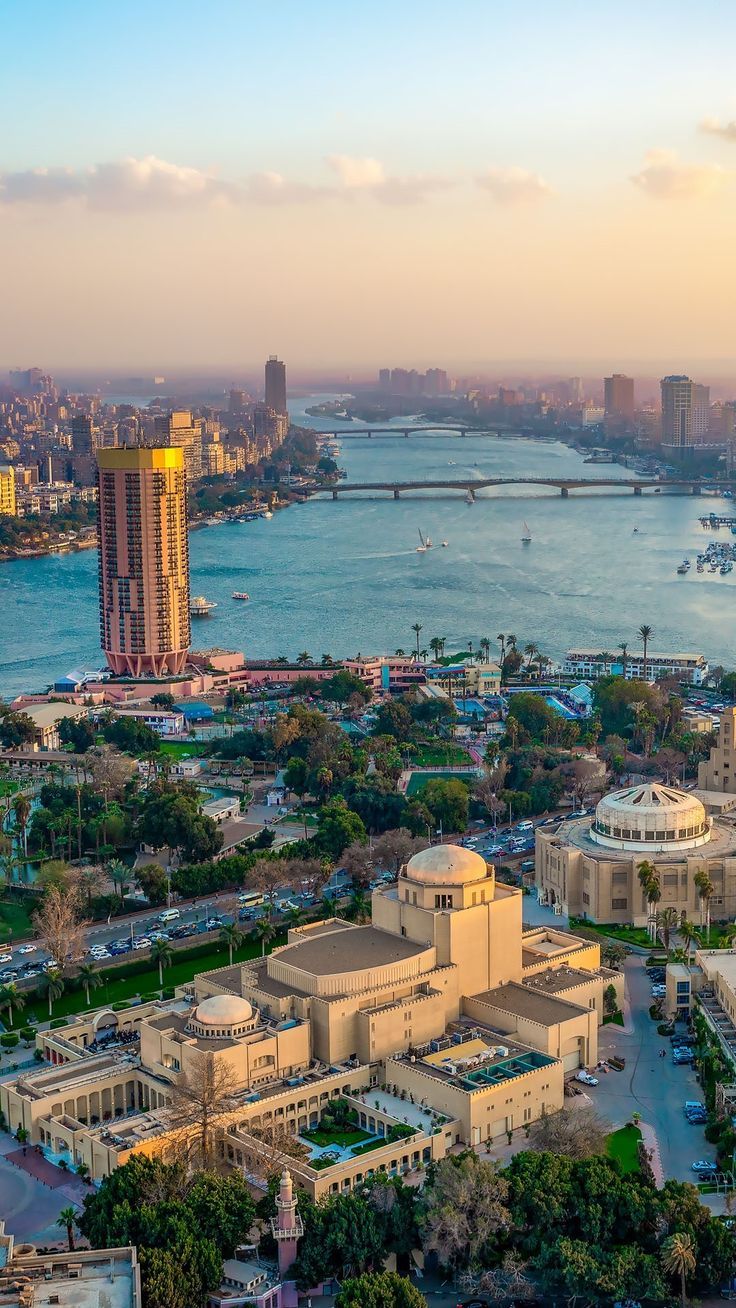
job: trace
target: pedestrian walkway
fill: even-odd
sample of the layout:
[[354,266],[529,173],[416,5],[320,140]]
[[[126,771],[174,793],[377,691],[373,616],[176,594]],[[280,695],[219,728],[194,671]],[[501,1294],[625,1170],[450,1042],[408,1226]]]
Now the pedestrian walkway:
[[662,1189],[665,1181],[664,1173],[656,1131],[648,1122],[640,1121],[639,1126],[644,1144],[650,1155],[650,1160],[656,1188]]
[[[73,1177],[67,1172],[51,1163],[33,1147],[28,1146],[26,1150],[20,1148],[7,1153],[6,1157],[8,1161],[51,1189],[56,1189],[69,1184],[73,1181]],[[81,1191],[82,1185],[81,1181],[76,1183]]]

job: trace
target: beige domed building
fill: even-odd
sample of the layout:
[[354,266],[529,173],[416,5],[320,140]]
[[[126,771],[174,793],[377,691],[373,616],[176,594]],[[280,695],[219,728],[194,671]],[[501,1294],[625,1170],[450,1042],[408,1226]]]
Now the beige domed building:
[[714,887],[711,903],[712,916],[732,915],[736,901],[736,833],[731,825],[709,817],[698,795],[659,783],[644,783],[613,792],[600,801],[593,817],[563,819],[558,826],[536,829],[536,879],[540,901],[597,922],[646,926],[649,907],[639,881],[639,865],[646,860],[654,866],[662,894],[657,908],[674,907],[678,913],[697,919],[700,905],[695,877],[705,871]]
[[[621,976],[600,968],[600,946],[564,931],[522,926],[522,891],[497,882],[493,867],[469,849],[440,844],[411,857],[394,883],[373,891],[370,924],[358,925],[337,918],[290,930],[287,942],[265,957],[203,973],[177,989],[174,1001],[157,1001],[117,1013],[105,1008],[71,1018],[65,1027],[39,1034],[38,1043],[48,1064],[0,1086],[0,1104],[13,1131],[23,1125],[31,1141],[85,1163],[94,1177],[103,1176],[135,1152],[166,1153],[172,1145],[171,1107],[182,1084],[205,1068],[223,1068],[236,1091],[219,1119],[222,1158],[249,1173],[267,1174],[285,1141],[295,1141],[289,1165],[298,1183],[315,1197],[352,1188],[380,1168],[391,1175],[442,1157],[450,1147],[499,1138],[563,1106],[564,1077],[596,1062],[604,990]],[[366,1143],[329,1154],[309,1136],[331,1099],[346,1099]],[[117,1053],[97,1048],[101,1031],[111,1038],[121,1029],[139,1036],[139,1056],[125,1042]]]

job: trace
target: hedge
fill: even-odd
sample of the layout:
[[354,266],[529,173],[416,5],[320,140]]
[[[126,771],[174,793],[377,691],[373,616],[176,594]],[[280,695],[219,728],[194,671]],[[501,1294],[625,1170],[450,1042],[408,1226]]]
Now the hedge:
[[67,1018],[55,1018],[49,1022],[50,1029],[55,1029],[67,1025]]
[[20,1037],[14,1032],[0,1034],[0,1044],[3,1048],[8,1049],[14,1048],[18,1045]]
[[24,1041],[30,1043],[35,1041],[36,1033],[35,1028],[27,1026],[20,1029],[20,1035]]
[[165,987],[161,993],[161,998],[165,1000],[173,999],[175,994],[175,987]]

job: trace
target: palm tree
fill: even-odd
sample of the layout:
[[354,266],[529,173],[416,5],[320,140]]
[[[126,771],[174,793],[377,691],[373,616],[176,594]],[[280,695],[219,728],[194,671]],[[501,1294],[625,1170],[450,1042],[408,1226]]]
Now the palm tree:
[[58,968],[52,968],[39,978],[39,992],[42,997],[46,995],[48,1002],[49,1019],[53,1014],[53,1003],[60,998],[64,991],[64,981],[61,972]]
[[262,956],[265,956],[266,946],[273,940],[277,933],[277,928],[269,916],[263,916],[255,925],[252,932],[256,939],[260,940],[262,947]]
[[25,1006],[26,1001],[22,993],[18,991],[15,982],[9,982],[0,988],[0,1011],[8,1011],[8,1023],[12,1028],[13,1022],[13,1010],[22,1011]]
[[125,886],[129,875],[129,870],[123,861],[117,858],[113,858],[107,864],[107,871],[113,885],[114,891],[120,884],[120,897],[122,903],[124,899]]
[[622,674],[624,679],[626,680],[628,647],[627,642],[623,642],[618,645],[618,649],[621,651],[622,659],[621,658],[622,666]]
[[367,895],[362,890],[358,889],[353,892],[350,900],[348,912],[352,919],[359,922],[364,922],[369,918],[371,904]]
[[24,854],[27,856],[27,834],[28,822],[31,811],[31,802],[23,792],[14,796],[12,803],[15,824],[19,832]]
[[538,648],[534,642],[528,642],[524,648],[524,652],[527,656],[528,660],[527,665],[527,672],[529,672],[533,661],[535,657],[539,652]]
[[231,923],[223,923],[220,928],[219,935],[220,940],[227,946],[229,954],[229,963],[232,967],[233,959],[233,952],[239,948],[243,941],[243,936],[237,924],[233,922]]
[[405,650],[402,648],[397,648],[395,651],[395,655],[398,657],[404,657],[405,655]]
[[682,1308],[686,1307],[686,1278],[694,1273],[696,1266],[696,1248],[691,1235],[687,1232],[676,1232],[664,1241],[661,1250],[662,1264],[665,1272],[673,1276],[679,1276]]
[[151,960],[158,966],[160,987],[163,988],[163,969],[171,965],[173,958],[173,949],[170,943],[167,939],[159,939],[153,942],[151,950]]
[[332,770],[326,766],[322,766],[317,771],[316,776],[317,786],[324,799],[328,797],[332,786],[334,778]]
[[94,964],[90,962],[81,964],[78,969],[78,978],[85,991],[87,1008],[90,1006],[90,990],[95,989],[102,985],[102,979]]
[[506,638],[503,633],[499,633],[496,638],[497,641],[500,645],[500,662],[502,667],[505,658],[506,650]]
[[643,623],[639,628],[637,633],[643,642],[643,680],[648,681],[647,671],[648,673],[647,659],[648,643],[653,633],[651,626]]
[[296,660],[297,664],[302,665],[308,665],[311,661],[311,654],[306,650],[299,653]]
[[430,639],[428,646],[437,661],[439,658],[441,653],[443,642],[441,638],[435,636]]
[[698,891],[700,912],[700,926],[702,930],[705,925],[707,939],[709,940],[710,926],[710,901],[715,888],[706,870],[702,869],[694,876],[694,883]]
[[295,929],[302,925],[305,919],[305,915],[301,907],[295,904],[290,907],[284,917],[284,921],[287,929]]
[[690,962],[690,952],[693,942],[697,941],[697,930],[692,922],[684,917],[679,924],[678,933],[683,943],[686,957],[686,964],[689,968]]
[[73,1252],[75,1248],[74,1237],[74,1228],[76,1224],[76,1218],[77,1210],[73,1205],[69,1205],[60,1210],[56,1223],[57,1226],[66,1230],[67,1235],[69,1252]]
[[419,662],[420,658],[420,644],[419,637],[422,630],[422,624],[416,621],[411,628],[414,632],[416,636],[416,661]]
[[333,662],[332,656],[328,653],[324,653],[321,658],[321,662],[323,666],[331,666]]
[[657,922],[658,934],[660,935],[664,949],[669,955],[671,934],[677,925],[678,919],[677,909],[670,905],[657,914]]
[[646,896],[648,928],[650,936],[654,940],[654,925],[653,921],[654,905],[659,895],[659,885],[653,864],[646,859],[637,865],[638,879],[641,887]]

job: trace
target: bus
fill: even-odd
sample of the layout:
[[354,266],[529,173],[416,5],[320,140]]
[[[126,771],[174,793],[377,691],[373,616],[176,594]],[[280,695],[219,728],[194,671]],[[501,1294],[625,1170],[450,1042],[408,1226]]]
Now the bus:
[[241,908],[249,909],[259,907],[264,903],[264,894],[258,891],[247,891],[238,895],[238,902]]

